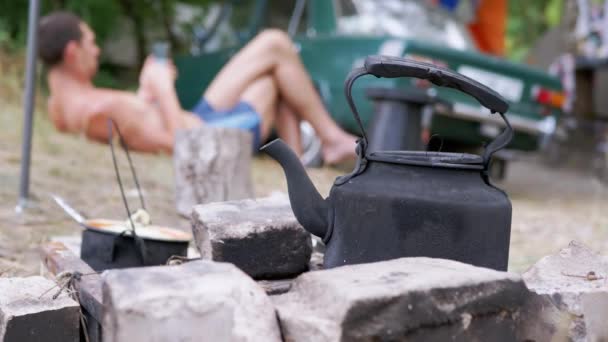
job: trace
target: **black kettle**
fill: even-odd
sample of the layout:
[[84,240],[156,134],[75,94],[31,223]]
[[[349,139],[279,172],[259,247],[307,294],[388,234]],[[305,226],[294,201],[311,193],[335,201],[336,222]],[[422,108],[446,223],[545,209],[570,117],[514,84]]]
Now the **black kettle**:
[[[352,70],[345,83],[345,94],[361,130],[362,138],[356,143],[357,163],[352,173],[337,178],[327,199],[323,199],[310,180],[298,158],[283,141],[277,139],[260,148],[280,163],[286,175],[291,206],[298,221],[311,233],[322,238],[326,245],[324,267],[329,268],[349,264],[373,262],[396,258],[421,256],[450,259],[498,270],[507,270],[510,238],[511,214],[511,203],[506,193],[491,184],[488,175],[488,168],[493,153],[507,145],[513,137],[513,131],[504,114],[508,109],[508,104],[499,94],[476,81],[447,69],[416,61],[384,56],[368,56],[363,67]],[[454,88],[472,96],[493,113],[498,113],[506,123],[506,129],[487,145],[481,156],[471,154],[415,151],[366,151],[368,140],[351,95],[351,87],[358,77],[369,74],[378,77],[415,77],[429,80],[436,85]]]

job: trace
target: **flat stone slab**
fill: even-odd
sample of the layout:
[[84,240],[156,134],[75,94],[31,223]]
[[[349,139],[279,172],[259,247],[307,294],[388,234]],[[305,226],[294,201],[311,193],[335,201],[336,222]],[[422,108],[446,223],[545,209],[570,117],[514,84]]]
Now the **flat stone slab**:
[[539,340],[561,339],[566,338],[573,341],[586,341],[589,336],[603,335],[607,340],[606,329],[597,324],[598,319],[608,322],[608,316],[602,317],[608,310],[598,307],[608,303],[608,257],[599,255],[581,243],[572,240],[569,246],[552,255],[546,256],[540,260],[527,271],[522,276],[527,286],[533,294],[522,314],[522,322],[535,322],[528,324],[524,324],[524,338]]
[[528,293],[519,275],[477,267],[454,261],[428,258],[402,258],[383,262],[347,266],[305,273],[296,278],[287,294],[271,297],[277,309],[285,341],[341,341],[362,340],[366,341],[445,340],[514,341],[516,329],[513,317]]
[[102,290],[105,310],[103,327],[104,341],[156,341],[259,341],[262,336],[264,341],[281,341],[280,330],[273,305],[263,289],[244,273],[231,264],[214,262],[206,260],[198,260],[175,266],[165,266],[112,270],[104,272]]
[[25,342],[32,341],[79,341],[80,313],[80,306],[64,292],[55,299],[51,298],[58,292],[54,282],[39,276],[23,278],[0,278],[0,341],[21,341]]
[[308,270],[312,249],[310,234],[298,223],[291,209],[288,197],[283,194],[276,194],[265,198],[212,203],[196,206],[193,210],[192,219],[193,233],[196,244],[201,253],[202,258],[216,261],[231,262],[248,274],[257,279],[275,279],[292,277]]

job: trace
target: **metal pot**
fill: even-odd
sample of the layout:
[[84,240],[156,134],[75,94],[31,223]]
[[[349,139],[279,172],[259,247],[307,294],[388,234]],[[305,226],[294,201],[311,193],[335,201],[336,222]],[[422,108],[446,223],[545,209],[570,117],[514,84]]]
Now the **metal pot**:
[[178,230],[156,226],[137,227],[135,236],[121,221],[99,219],[85,220],[82,224],[86,229],[82,232],[81,258],[96,271],[108,269],[161,265],[166,264],[167,260],[173,256],[186,257],[189,242],[191,238],[190,234]]

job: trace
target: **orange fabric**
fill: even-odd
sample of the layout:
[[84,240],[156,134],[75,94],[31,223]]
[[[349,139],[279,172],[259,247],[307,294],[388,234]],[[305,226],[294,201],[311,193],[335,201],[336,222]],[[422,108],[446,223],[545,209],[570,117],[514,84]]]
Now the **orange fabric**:
[[505,49],[505,31],[507,12],[507,0],[481,0],[477,9],[475,21],[469,25],[469,29],[476,42],[479,49],[484,52],[500,56],[504,55]]

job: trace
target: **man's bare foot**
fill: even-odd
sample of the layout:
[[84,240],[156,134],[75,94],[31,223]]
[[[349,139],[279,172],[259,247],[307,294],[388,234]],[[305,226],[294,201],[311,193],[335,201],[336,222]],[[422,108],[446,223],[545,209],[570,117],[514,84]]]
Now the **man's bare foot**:
[[343,162],[355,160],[356,156],[356,143],[357,137],[344,132],[342,132],[339,137],[337,137],[331,141],[323,144],[322,151],[323,156],[324,164],[329,165],[335,165]]

